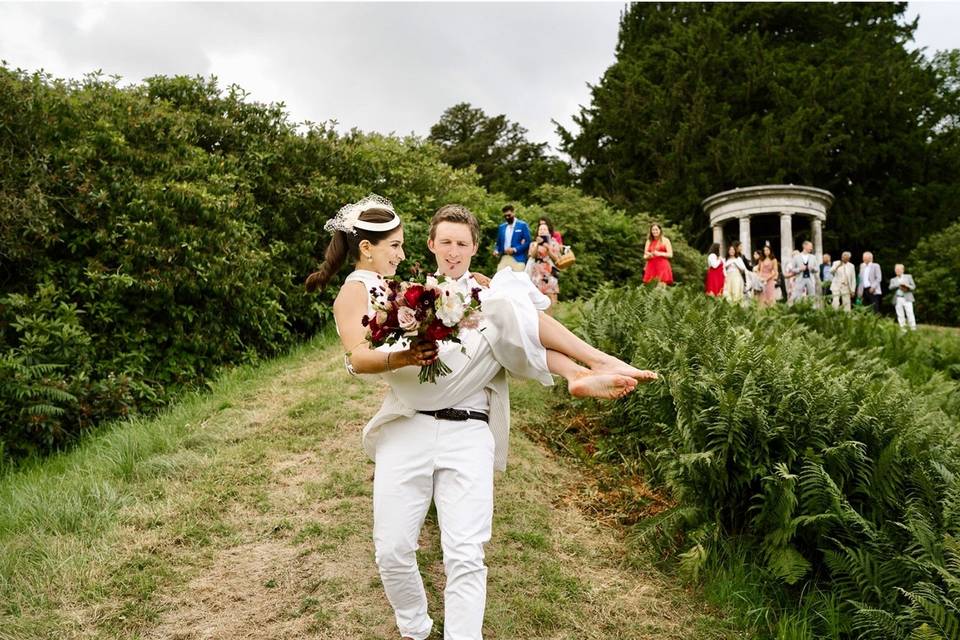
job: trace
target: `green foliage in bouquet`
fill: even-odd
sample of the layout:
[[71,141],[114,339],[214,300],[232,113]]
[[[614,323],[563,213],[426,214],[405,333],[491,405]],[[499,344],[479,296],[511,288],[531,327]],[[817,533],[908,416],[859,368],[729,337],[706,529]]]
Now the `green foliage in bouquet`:
[[646,469],[650,480],[668,489],[679,506],[642,525],[635,534],[641,542],[657,539],[679,554],[680,564],[694,577],[731,538],[747,545],[770,581],[792,592],[798,601],[810,589],[830,591],[840,609],[840,634],[846,638],[957,637],[960,603],[960,385],[932,365],[913,369],[887,340],[905,339],[904,352],[921,348],[913,337],[882,336],[870,345],[857,325],[876,329],[873,317],[824,312],[817,322],[799,312],[759,311],[737,307],[690,289],[619,288],[603,290],[587,307],[580,329],[596,346],[661,373],[664,382],[645,386],[602,414],[607,432],[596,454],[608,461],[630,460]]

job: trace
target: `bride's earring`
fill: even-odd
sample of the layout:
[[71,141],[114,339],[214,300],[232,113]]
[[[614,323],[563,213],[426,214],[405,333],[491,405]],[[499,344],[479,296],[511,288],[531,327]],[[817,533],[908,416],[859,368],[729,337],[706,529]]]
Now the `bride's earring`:
[[367,260],[370,262],[374,261],[373,260],[373,257],[371,256],[367,256]]

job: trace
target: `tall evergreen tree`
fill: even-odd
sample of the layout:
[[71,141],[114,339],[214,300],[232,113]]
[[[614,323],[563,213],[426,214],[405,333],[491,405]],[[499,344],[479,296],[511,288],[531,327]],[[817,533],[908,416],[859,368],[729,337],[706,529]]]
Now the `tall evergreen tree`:
[[533,143],[526,139],[527,130],[518,124],[509,121],[505,115],[487,116],[482,109],[473,107],[468,103],[460,103],[447,109],[436,124],[431,127],[429,139],[441,147],[443,160],[455,168],[463,168],[473,165],[480,176],[480,183],[490,191],[503,193],[513,199],[526,199],[540,186],[546,183],[562,185],[571,183],[569,165],[548,153],[546,143]]
[[623,207],[653,211],[680,225],[701,246],[709,242],[709,226],[699,202],[719,190],[765,183],[794,183],[826,188],[836,196],[825,231],[825,246],[855,250],[872,249],[885,261],[903,257],[925,233],[946,227],[958,214],[958,83],[956,55],[941,55],[932,62],[907,48],[917,24],[904,22],[905,3],[838,4],[786,3],[637,3],[622,14],[616,60],[592,91],[592,102],[574,118],[580,131],[560,130],[564,149],[580,168],[583,189]]

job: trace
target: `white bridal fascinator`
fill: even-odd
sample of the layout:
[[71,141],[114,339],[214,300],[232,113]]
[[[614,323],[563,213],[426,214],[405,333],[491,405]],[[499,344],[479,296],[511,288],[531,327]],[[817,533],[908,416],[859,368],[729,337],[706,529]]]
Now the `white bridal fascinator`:
[[[354,203],[347,204],[340,209],[335,216],[327,221],[324,226],[325,230],[332,233],[339,231],[355,235],[358,228],[369,231],[378,232],[386,231],[396,228],[400,223],[400,218],[396,213],[391,201],[381,196],[375,194],[371,194],[366,197]],[[377,223],[363,221],[358,218],[364,211],[375,208],[386,210],[393,214],[393,218],[387,222]]]

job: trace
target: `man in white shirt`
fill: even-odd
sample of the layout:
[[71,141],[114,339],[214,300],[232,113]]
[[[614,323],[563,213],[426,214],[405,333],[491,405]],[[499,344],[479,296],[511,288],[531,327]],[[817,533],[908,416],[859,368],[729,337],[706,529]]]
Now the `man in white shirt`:
[[880,310],[881,288],[882,277],[880,266],[873,261],[873,254],[869,251],[863,253],[862,261],[859,271],[859,280],[857,294],[862,300],[864,306],[870,306],[878,314]]
[[[376,462],[374,481],[374,537],[377,565],[402,636],[409,640],[422,640],[430,635],[432,625],[416,557],[417,540],[431,499],[437,506],[447,583],[444,592],[444,637],[451,640],[480,640],[486,599],[484,548],[492,533],[493,473],[506,467],[509,432],[509,397],[505,371],[552,385],[551,372],[567,377],[571,394],[613,398],[633,390],[639,379],[617,374],[593,372],[542,345],[523,344],[526,325],[509,324],[509,318],[531,323],[538,340],[548,341],[539,322],[557,323],[538,313],[528,289],[550,304],[532,285],[525,274],[504,270],[493,280],[494,284],[517,278],[525,279],[522,302],[530,308],[521,318],[503,314],[495,322],[497,295],[493,288],[483,298],[484,319],[479,329],[461,329],[462,346],[449,340],[439,345],[439,356],[453,371],[436,385],[418,384],[416,371],[395,370],[388,375],[391,387],[381,409],[364,430],[364,446]],[[479,284],[468,268],[478,248],[479,228],[473,214],[459,205],[447,205],[438,210],[431,222],[428,246],[437,259],[438,273],[461,284],[464,295],[472,295]],[[567,343],[577,338],[569,332]]]
[[793,301],[808,297],[812,301],[815,308],[819,308],[819,300],[817,296],[818,268],[816,256],[812,254],[813,244],[809,241],[803,241],[802,250],[793,260],[793,271],[795,275],[793,288]]
[[830,270],[833,275],[830,288],[832,295],[832,305],[834,309],[838,309],[842,306],[844,311],[851,312],[851,298],[855,294],[857,287],[856,269],[850,261],[852,254],[848,251],[844,251],[840,260],[834,263]]

